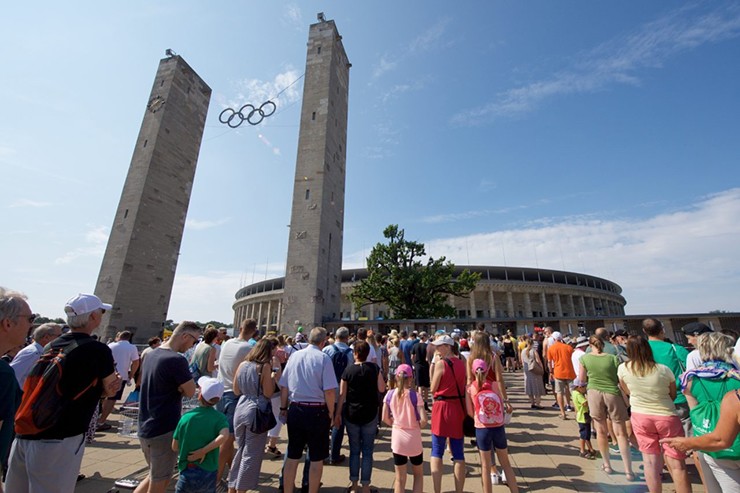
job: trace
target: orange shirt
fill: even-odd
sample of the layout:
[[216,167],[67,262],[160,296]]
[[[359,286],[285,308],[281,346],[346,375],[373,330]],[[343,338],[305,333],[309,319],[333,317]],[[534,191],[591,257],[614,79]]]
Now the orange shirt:
[[549,346],[547,354],[548,360],[553,362],[553,378],[561,380],[574,380],[576,377],[571,358],[574,349],[569,345],[559,341],[557,341]]

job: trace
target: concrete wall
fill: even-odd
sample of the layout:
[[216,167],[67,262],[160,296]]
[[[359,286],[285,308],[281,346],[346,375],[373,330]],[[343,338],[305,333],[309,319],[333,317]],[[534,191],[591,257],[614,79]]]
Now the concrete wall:
[[349,63],[334,21],[324,21],[310,26],[298,148],[292,205],[285,284],[285,296],[280,306],[281,331],[293,333],[298,324],[308,328],[322,324],[324,320],[335,318],[339,314],[343,236],[345,175],[346,171],[346,140],[349,75]]
[[123,329],[134,331],[134,341],[140,343],[159,333],[166,318],[201,141],[211,92],[208,86],[180,56],[174,56],[160,61],[114,221],[94,293],[105,301],[113,304],[113,309],[106,314],[98,332],[104,340]]

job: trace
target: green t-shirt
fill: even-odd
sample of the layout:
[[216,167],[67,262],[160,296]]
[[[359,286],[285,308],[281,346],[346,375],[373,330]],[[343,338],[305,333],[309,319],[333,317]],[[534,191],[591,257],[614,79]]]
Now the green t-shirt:
[[[648,340],[649,344],[652,350],[655,362],[667,366],[673,373],[676,379],[677,390],[681,388],[680,379],[681,374],[685,371],[688,354],[687,350],[681,346],[658,340]],[[683,393],[678,392],[673,404],[683,404],[687,402]]]
[[576,421],[579,423],[587,423],[586,415],[589,413],[588,403],[586,395],[574,390],[572,393],[572,397],[573,403],[575,407],[576,413]]
[[619,365],[619,360],[616,355],[602,353],[602,355],[586,354],[580,358],[581,365],[587,370],[588,383],[587,388],[615,395],[619,395],[617,369]]
[[[192,452],[205,446],[216,438],[223,429],[228,429],[228,423],[224,414],[211,407],[201,406],[188,412],[181,417],[174,434],[173,438],[179,442],[178,467],[180,471],[184,470],[188,464],[187,456]],[[200,468],[206,471],[217,471],[219,449],[217,448],[207,454],[202,462],[198,464]]]

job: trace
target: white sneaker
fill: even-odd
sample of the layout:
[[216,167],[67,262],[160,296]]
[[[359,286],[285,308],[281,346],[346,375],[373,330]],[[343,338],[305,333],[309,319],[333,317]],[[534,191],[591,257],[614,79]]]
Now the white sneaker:
[[501,484],[507,484],[506,475],[505,477],[505,472],[502,470],[501,469],[500,478]]
[[489,475],[491,475],[491,479],[492,485],[500,485],[501,483],[501,477],[497,474],[493,472]]

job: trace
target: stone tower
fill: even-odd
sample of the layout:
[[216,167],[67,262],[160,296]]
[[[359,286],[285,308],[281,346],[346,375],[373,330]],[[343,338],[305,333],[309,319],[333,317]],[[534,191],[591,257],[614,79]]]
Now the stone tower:
[[94,293],[114,307],[106,314],[98,331],[104,340],[122,329],[134,332],[134,340],[140,343],[160,333],[167,314],[191,191],[211,93],[211,89],[181,57],[174,54],[160,61],[114,221]]
[[285,281],[280,330],[292,334],[298,325],[308,328],[322,324],[326,320],[336,319],[339,313],[342,259],[349,72],[350,65],[334,21],[324,19],[323,13],[318,15],[319,22],[310,26],[293,197]]

